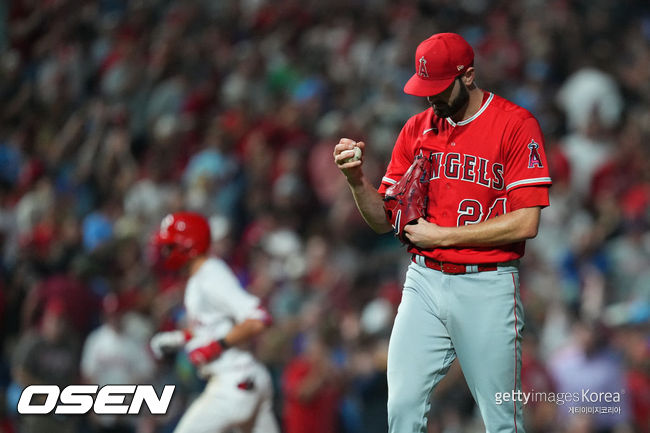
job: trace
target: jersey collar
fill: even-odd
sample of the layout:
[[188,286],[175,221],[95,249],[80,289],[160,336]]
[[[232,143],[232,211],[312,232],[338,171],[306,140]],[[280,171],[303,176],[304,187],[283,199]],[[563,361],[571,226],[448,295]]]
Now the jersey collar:
[[462,126],[467,124],[471,122],[480,116],[485,110],[488,106],[492,100],[494,96],[494,94],[490,92],[488,97],[481,107],[474,115],[469,118],[459,122],[455,122],[450,118],[446,118],[447,122],[453,127],[458,126]]

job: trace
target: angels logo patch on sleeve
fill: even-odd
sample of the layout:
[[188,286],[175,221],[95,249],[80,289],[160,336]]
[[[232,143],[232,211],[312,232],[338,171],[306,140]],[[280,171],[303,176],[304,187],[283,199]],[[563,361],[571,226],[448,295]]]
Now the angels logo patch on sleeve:
[[530,151],[529,157],[528,168],[543,168],[543,164],[539,152],[539,144],[532,139],[531,138],[531,142],[527,146]]

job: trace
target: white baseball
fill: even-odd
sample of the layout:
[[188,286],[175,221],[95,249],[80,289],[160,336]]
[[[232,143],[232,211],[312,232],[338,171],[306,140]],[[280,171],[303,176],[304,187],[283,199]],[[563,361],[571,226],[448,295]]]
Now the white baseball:
[[350,157],[343,160],[343,163],[345,163],[357,161],[361,159],[362,153],[361,149],[357,146],[356,146],[351,150],[355,153]]

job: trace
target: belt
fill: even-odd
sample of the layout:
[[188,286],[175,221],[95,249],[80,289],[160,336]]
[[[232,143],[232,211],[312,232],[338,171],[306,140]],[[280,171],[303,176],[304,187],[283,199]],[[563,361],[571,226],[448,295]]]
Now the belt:
[[481,272],[490,271],[496,271],[499,265],[497,263],[477,264],[473,265],[465,264],[458,264],[446,262],[442,262],[426,257],[415,254],[413,254],[412,259],[413,262],[447,274],[460,274]]

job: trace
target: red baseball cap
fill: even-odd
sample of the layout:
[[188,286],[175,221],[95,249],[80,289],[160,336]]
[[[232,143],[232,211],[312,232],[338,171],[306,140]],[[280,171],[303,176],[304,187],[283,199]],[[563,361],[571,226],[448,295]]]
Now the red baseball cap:
[[452,84],[455,78],[473,65],[474,57],[474,51],[467,41],[459,35],[454,33],[439,33],[432,36],[420,43],[417,48],[415,58],[415,73],[404,86],[404,92],[412,95],[425,97],[439,94]]

